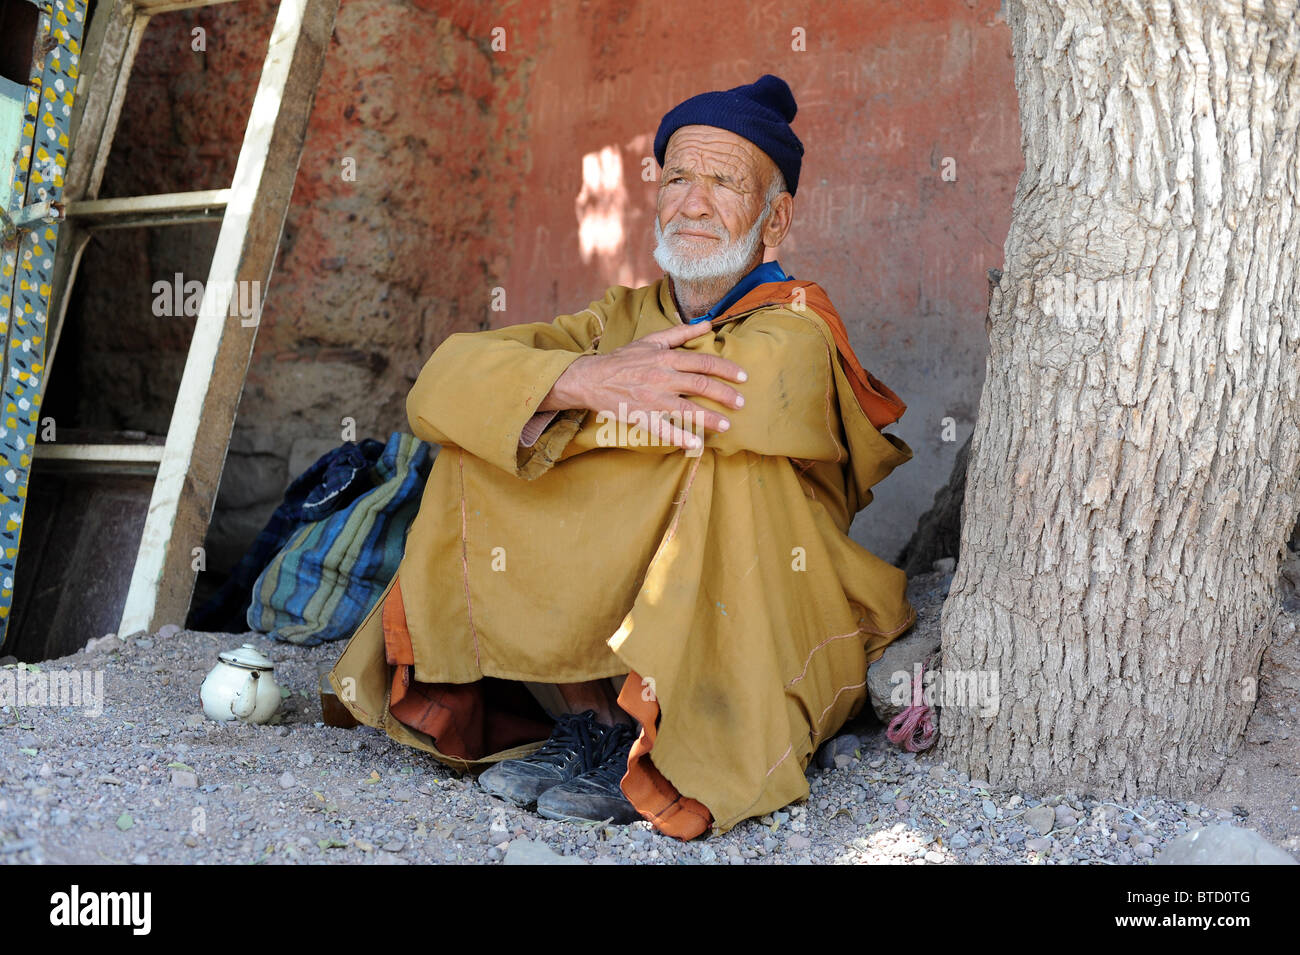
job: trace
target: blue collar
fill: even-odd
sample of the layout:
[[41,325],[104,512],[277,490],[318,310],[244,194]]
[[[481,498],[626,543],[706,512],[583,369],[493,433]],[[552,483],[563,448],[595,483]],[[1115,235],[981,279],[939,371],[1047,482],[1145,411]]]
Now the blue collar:
[[765,283],[786,281],[794,278],[785,273],[777,261],[763,262],[739,280],[736,285],[705,314],[689,321],[689,325],[712,320],[723,313],[732,305],[754,288]]

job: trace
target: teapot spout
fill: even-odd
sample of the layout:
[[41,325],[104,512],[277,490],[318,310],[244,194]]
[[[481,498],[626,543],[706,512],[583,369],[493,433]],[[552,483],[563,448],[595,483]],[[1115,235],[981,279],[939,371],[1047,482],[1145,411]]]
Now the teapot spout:
[[233,714],[239,719],[247,719],[254,711],[256,707],[259,685],[259,672],[255,670],[250,672],[248,679],[238,696],[233,700],[231,705]]

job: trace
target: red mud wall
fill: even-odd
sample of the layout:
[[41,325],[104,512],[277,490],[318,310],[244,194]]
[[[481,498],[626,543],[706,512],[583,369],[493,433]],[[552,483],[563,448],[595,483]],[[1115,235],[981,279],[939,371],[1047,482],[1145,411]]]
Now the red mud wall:
[[[1009,32],[995,0],[868,0],[809,3],[555,1],[548,3],[343,0],[266,305],[209,543],[210,567],[234,562],[278,501],[286,482],[320,452],[341,442],[341,419],[355,418],[358,437],[405,429],[404,395],[427,356],[448,333],[578,312],[612,284],[644,284],[660,274],[651,257],[654,189],[641,175],[661,114],[689,95],[775,73],[789,81],[800,107],[794,126],[806,149],[792,232],[778,257],[791,274],[820,282],[844,316],[863,363],[902,396],[910,410],[892,429],[912,445],[917,457],[886,482],[853,528],[856,539],[891,560],[948,474],[956,450],[972,428],[984,368],[986,269],[999,265],[1021,158]],[[102,194],[120,195],[220,187],[231,175],[276,4],[265,0],[159,16],[150,27]],[[202,279],[215,229],[114,234],[88,251],[67,350],[53,371],[50,393],[76,425],[165,431],[192,321],[151,315],[151,283],[179,272]],[[206,30],[206,52],[191,49],[195,26]],[[490,310],[497,287],[506,290],[506,311]],[[954,419],[955,441],[943,441],[943,418]],[[342,175],[348,159],[355,161],[355,182]]]

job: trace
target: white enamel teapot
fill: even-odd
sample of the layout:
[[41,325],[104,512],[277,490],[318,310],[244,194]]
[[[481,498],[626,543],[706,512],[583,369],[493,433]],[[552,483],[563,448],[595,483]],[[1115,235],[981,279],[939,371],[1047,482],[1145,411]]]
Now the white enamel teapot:
[[200,696],[204,713],[212,719],[219,721],[239,720],[248,723],[265,723],[277,712],[282,700],[281,688],[274,680],[272,662],[252,644],[246,643],[239,648],[220,653],[218,663],[206,677],[200,689]]

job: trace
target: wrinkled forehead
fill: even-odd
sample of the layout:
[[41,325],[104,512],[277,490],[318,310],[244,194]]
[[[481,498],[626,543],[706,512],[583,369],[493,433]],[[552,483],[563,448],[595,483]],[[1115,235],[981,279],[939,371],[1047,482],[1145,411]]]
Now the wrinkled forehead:
[[775,167],[773,161],[752,142],[728,130],[704,125],[682,126],[672,134],[665,148],[664,163],[665,180],[672,172],[685,172],[718,177],[741,186],[760,187],[767,181]]

